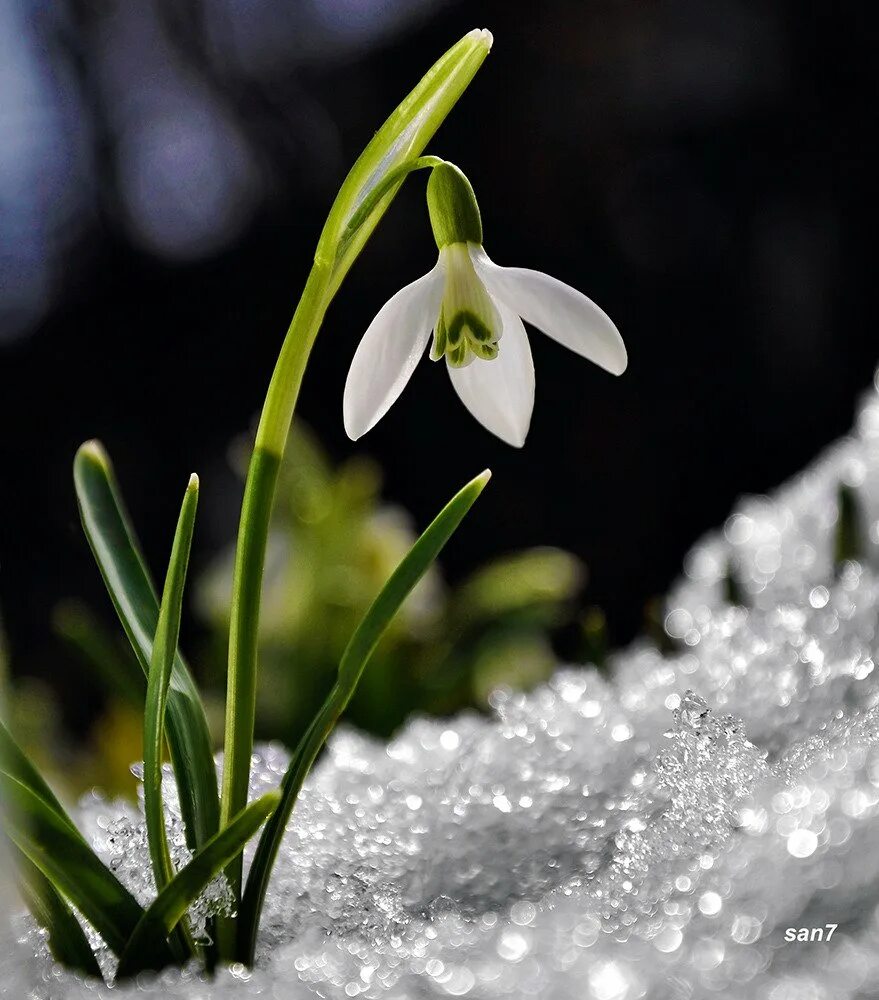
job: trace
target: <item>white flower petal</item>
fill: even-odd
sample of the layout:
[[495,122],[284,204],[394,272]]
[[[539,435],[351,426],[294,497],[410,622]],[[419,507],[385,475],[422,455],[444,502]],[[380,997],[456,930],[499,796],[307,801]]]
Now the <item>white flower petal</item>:
[[503,325],[503,337],[499,344],[499,355],[491,360],[473,359],[472,363],[462,368],[448,367],[452,383],[459,397],[478,421],[490,431],[510,445],[522,447],[529,428],[534,401],[535,383],[534,368],[528,338],[521,320],[512,310],[496,302]]
[[491,293],[525,320],[566,347],[615,375],[622,374],[627,365],[627,354],[622,338],[613,322],[596,304],[577,290],[546,274],[528,269],[502,267],[492,262],[481,248],[471,248],[471,254],[476,270]]
[[349,437],[355,441],[373,427],[387,412],[405,387],[424,351],[439,310],[443,289],[443,269],[439,262],[429,273],[397,292],[381,309],[365,333],[354,355],[345,386],[343,402],[344,426]]

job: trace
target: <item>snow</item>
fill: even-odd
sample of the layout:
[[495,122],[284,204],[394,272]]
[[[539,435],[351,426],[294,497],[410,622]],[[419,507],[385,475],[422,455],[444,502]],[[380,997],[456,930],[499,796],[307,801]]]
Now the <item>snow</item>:
[[[879,681],[874,667],[879,639],[879,394],[864,399],[854,431],[772,497],[742,500],[723,528],[696,544],[667,603],[666,626],[674,651],[664,654],[644,641],[613,656],[609,671],[561,666],[551,682],[529,694],[496,691],[490,718],[469,715],[443,720],[415,719],[388,745],[342,728],[307,783],[285,839],[266,904],[255,970],[235,967],[208,982],[197,969],[171,970],[118,987],[83,981],[54,966],[28,917],[15,917],[15,943],[0,956],[1,995],[19,998],[332,998],[545,998],[549,1000],[684,1000],[701,997],[831,1000],[879,995]],[[91,795],[81,805],[81,821],[101,853],[141,900],[152,894],[140,811]],[[870,551],[862,561],[833,565],[839,483],[855,491]],[[276,786],[288,758],[279,746],[262,746],[254,760],[252,793]],[[829,941],[784,940],[786,929],[838,924]],[[201,909],[224,905],[223,886],[217,883]],[[727,604],[730,571],[746,607]],[[182,851],[182,831],[172,822],[176,850]]]

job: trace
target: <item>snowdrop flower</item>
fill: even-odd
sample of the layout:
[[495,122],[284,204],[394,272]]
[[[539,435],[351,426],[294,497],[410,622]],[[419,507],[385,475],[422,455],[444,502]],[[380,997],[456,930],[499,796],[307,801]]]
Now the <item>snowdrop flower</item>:
[[445,359],[453,387],[473,416],[487,429],[512,446],[522,447],[529,429],[535,393],[534,366],[523,319],[564,346],[617,376],[625,370],[628,357],[619,331],[603,311],[583,294],[558,280],[538,271],[497,266],[484,252],[480,212],[470,182],[456,166],[444,162],[432,170],[427,191],[431,223],[439,252],[438,263],[428,274],[401,289],[381,309],[365,333],[355,353],[345,388],[343,407],[346,432],[355,440],[367,432],[384,416],[406,386],[432,335],[431,360]]

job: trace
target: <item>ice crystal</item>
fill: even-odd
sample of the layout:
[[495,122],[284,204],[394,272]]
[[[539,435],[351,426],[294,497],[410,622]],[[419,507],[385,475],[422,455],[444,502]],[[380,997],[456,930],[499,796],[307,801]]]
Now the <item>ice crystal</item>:
[[[466,715],[443,721],[414,720],[388,745],[342,729],[306,785],[285,839],[266,906],[254,971],[235,966],[208,982],[196,968],[166,971],[113,989],[112,997],[195,998],[481,998],[568,1000],[684,1000],[711,995],[732,998],[866,998],[879,994],[879,687],[875,666],[879,612],[879,394],[863,403],[855,431],[772,497],[742,500],[721,530],[697,543],[666,606],[666,631],[676,650],[664,654],[644,641],[614,656],[609,671],[561,666],[551,683],[529,694],[497,691],[489,718]],[[110,996],[109,987],[72,976],[49,961],[43,937],[26,917],[14,917],[15,942],[1,957],[3,995],[53,1000]],[[141,900],[153,894],[140,810],[90,795],[81,805],[81,823],[106,861]],[[836,566],[833,553],[840,482],[855,490],[868,549],[861,560]],[[254,759],[252,793],[277,785],[288,757],[278,746],[263,746]],[[786,929],[839,925],[829,942],[786,941]],[[179,815],[172,808],[171,839],[179,860],[186,857]],[[220,882],[199,912],[223,904]]]

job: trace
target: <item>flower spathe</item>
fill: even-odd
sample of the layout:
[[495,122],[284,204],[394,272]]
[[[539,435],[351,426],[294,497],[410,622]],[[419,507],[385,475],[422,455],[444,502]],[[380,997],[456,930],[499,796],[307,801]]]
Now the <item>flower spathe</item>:
[[429,273],[397,292],[380,310],[356,349],[345,388],[343,408],[346,432],[356,441],[382,418],[407,384],[433,333],[431,360],[445,358],[452,384],[461,400],[484,427],[516,448],[524,445],[534,404],[535,373],[523,319],[574,352],[618,376],[627,368],[627,354],[619,331],[603,311],[582,293],[546,274],[527,269],[501,267],[492,262],[483,249],[481,218],[471,184],[454,164],[442,162],[432,170],[427,192],[432,227],[439,251],[438,262]]

